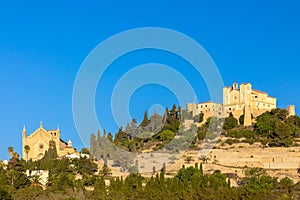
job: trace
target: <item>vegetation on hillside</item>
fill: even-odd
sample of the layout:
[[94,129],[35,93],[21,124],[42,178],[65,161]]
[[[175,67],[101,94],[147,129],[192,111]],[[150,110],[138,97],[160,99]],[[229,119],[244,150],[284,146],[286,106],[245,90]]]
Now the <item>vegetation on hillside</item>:
[[[300,117],[296,116],[288,116],[287,110],[277,108],[270,111],[271,112],[266,112],[256,118],[256,122],[253,126],[247,127],[240,126],[236,124],[236,120],[225,120],[224,128],[229,126],[231,128],[224,131],[223,135],[230,138],[225,141],[229,144],[238,143],[247,143],[252,144],[255,142],[259,142],[266,147],[284,147],[297,146],[297,143],[295,142],[295,138],[299,138],[300,130]],[[232,118],[234,116],[229,116]]]
[[[166,169],[165,162],[160,172],[155,175],[157,170],[153,168],[154,177],[148,178],[142,177],[139,173],[138,163],[133,163],[127,153],[132,153],[147,149],[162,149],[177,152],[182,148],[197,148],[197,144],[201,143],[205,140],[213,140],[217,138],[219,130],[222,130],[221,123],[224,127],[222,134],[227,137],[226,143],[231,144],[239,142],[245,142],[249,143],[260,142],[265,146],[281,146],[288,147],[292,145],[296,145],[295,138],[299,137],[300,129],[300,119],[297,115],[288,117],[286,110],[276,109],[258,116],[255,124],[249,128],[238,125],[243,121],[243,117],[236,119],[231,115],[223,120],[215,117],[209,118],[201,127],[191,126],[189,130],[184,131],[180,126],[181,120],[190,114],[182,112],[180,107],[173,106],[171,110],[166,109],[164,117],[155,114],[149,118],[146,112],[140,126],[135,119],[124,130],[120,128],[114,138],[110,132],[91,136],[91,149],[82,149],[82,153],[89,154],[104,160],[104,165],[100,170],[92,159],[86,157],[77,159],[58,158],[55,143],[50,140],[49,148],[42,159],[38,161],[28,160],[25,154],[25,160],[21,159],[11,146],[7,149],[11,157],[7,166],[0,164],[0,199],[114,199],[216,199],[300,199],[300,184],[294,184],[288,177],[280,180],[268,176],[264,170],[256,168],[246,170],[246,178],[239,178],[231,174],[222,174],[219,170],[211,174],[203,174],[202,165],[187,168],[183,166],[173,178],[165,178]],[[117,177],[112,177],[111,170],[106,164],[108,160],[115,158],[118,162],[113,165],[119,165],[121,169],[133,172],[127,178]],[[49,181],[43,188],[37,176],[26,177],[25,170],[49,170]],[[194,122],[202,122],[204,118],[203,114],[194,117]],[[195,160],[190,156],[186,156],[185,162],[189,163]],[[230,187],[235,178],[239,187]],[[204,164],[206,158],[199,158]],[[25,153],[30,150],[27,146]],[[122,150],[116,151],[116,147]]]
[[[213,174],[203,174],[202,164],[186,168],[183,166],[173,178],[166,178],[164,172],[157,174],[150,178],[146,178],[136,173],[132,173],[124,179],[121,177],[112,177],[109,172],[109,168],[105,166],[101,169],[98,175],[95,174],[96,168],[95,164],[88,158],[75,159],[71,160],[65,158],[61,159],[53,158],[48,154],[48,158],[35,162],[27,162],[14,157],[10,159],[8,167],[5,170],[1,164],[0,169],[0,199],[95,199],[296,199],[300,197],[300,184],[294,184],[290,179],[286,178],[279,180],[267,176],[264,170],[256,168],[250,169],[246,172],[246,177],[238,180],[239,187],[231,187],[231,183],[233,179],[231,174],[223,174],[216,170]],[[50,175],[49,182],[44,190],[38,183],[37,179],[28,177],[23,173],[27,169],[35,168],[38,166],[45,166],[41,168],[50,170]],[[74,178],[79,175],[83,176],[80,178]],[[109,185],[104,182],[110,181]]]
[[[288,116],[287,110],[279,109],[274,109],[269,112],[266,112],[256,118],[256,122],[251,126],[245,127],[241,124],[244,119],[244,115],[237,119],[230,113],[226,118],[209,117],[204,124],[203,119],[206,117],[201,113],[193,117],[190,113],[174,105],[170,111],[167,107],[163,117],[155,113],[149,119],[146,111],[144,117],[139,125],[135,119],[124,128],[120,127],[118,131],[113,138],[111,133],[106,134],[105,129],[103,135],[98,132],[97,137],[92,133],[90,145],[91,153],[97,160],[113,160],[117,165],[121,165],[122,171],[128,171],[129,168],[133,169],[136,165],[133,158],[135,154],[144,151],[151,151],[158,150],[176,154],[183,150],[192,149],[199,149],[204,143],[204,148],[212,148],[209,144],[209,142],[219,138],[220,135],[227,137],[221,144],[247,143],[250,144],[257,142],[261,143],[264,147],[288,147],[297,145],[295,138],[299,138],[300,128],[300,118],[297,116]],[[195,124],[191,125],[189,129],[185,129],[182,125],[185,119],[192,119],[194,122],[202,125],[197,128]]]

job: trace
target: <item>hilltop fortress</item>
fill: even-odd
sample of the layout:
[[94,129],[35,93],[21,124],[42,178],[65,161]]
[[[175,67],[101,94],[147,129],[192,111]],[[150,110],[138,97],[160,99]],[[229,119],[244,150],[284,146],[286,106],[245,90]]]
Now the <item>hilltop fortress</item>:
[[[269,96],[266,92],[261,91],[252,89],[252,85],[249,83],[244,83],[239,86],[238,83],[235,83],[231,86],[223,88],[223,104],[216,103],[208,101],[199,104],[195,103],[191,103],[187,104],[187,111],[192,113],[192,117],[203,113],[203,124],[210,117],[214,116],[219,117],[224,117],[229,116],[230,112],[237,119],[244,116],[244,126],[250,126],[257,116],[262,114],[267,111],[277,108],[276,103],[277,99]],[[290,104],[287,108],[288,113],[289,117],[295,115],[295,106]],[[185,124],[191,124],[190,120],[186,120]]]

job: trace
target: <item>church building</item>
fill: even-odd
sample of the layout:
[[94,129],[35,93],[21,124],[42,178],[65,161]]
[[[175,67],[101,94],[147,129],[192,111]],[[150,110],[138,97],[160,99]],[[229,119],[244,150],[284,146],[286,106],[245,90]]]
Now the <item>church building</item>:
[[[57,153],[59,157],[64,156],[70,154],[79,154],[76,150],[76,149],[72,147],[72,141],[70,140],[67,142],[63,141],[60,136],[60,131],[58,127],[56,130],[47,130],[43,128],[43,125],[41,121],[40,124],[39,128],[32,133],[28,136],[26,135],[27,133],[25,126],[24,127],[22,133],[22,156],[27,160],[28,160],[32,159],[33,161],[41,159],[45,154],[45,151],[49,149],[49,143],[52,139],[55,142],[56,146]],[[29,150],[25,150],[25,146],[29,145]]]

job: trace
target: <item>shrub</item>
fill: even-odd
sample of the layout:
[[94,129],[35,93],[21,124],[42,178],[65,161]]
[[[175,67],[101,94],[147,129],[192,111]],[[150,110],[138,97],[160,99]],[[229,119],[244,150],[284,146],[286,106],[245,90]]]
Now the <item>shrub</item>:
[[232,139],[227,139],[225,142],[230,145],[232,145],[234,142],[234,140]]

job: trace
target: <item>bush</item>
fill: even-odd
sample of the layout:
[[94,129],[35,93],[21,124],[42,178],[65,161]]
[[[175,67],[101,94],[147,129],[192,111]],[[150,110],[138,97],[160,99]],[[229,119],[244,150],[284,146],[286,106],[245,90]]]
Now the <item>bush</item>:
[[230,145],[232,145],[234,142],[234,140],[232,139],[227,139],[225,142]]
[[238,125],[238,121],[237,119],[233,117],[232,113],[230,113],[230,116],[225,118],[224,124],[223,127],[226,131],[227,130],[234,128]]

